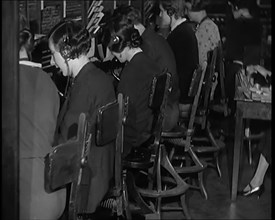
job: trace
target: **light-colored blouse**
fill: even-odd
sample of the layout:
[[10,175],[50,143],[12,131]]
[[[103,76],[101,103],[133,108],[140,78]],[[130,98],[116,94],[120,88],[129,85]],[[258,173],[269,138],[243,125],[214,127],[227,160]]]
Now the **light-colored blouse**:
[[196,30],[196,35],[198,43],[199,59],[199,64],[201,64],[201,66],[204,61],[207,61],[207,53],[215,48],[218,44],[220,40],[220,35],[218,27],[210,18],[206,18],[204,21],[199,24]]

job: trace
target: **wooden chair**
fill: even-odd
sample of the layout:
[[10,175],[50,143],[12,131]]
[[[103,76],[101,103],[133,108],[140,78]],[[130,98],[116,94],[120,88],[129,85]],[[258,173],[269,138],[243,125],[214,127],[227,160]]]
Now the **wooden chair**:
[[[97,116],[96,140],[98,146],[101,146],[111,142],[115,142],[115,155],[114,178],[114,186],[111,190],[109,195],[106,196],[109,197],[103,202],[107,203],[111,201],[115,202],[115,204],[100,204],[104,207],[113,209],[113,213],[115,213],[118,218],[126,216],[126,219],[131,219],[131,214],[129,208],[127,189],[125,178],[125,174],[123,174],[123,170],[122,157],[121,157],[123,150],[124,125],[126,121],[128,108],[128,97],[124,97],[123,94],[119,93],[117,101],[108,104],[100,108],[99,108]],[[107,199],[111,198],[114,197],[116,201]]]
[[198,113],[196,116],[195,123],[200,126],[200,129],[196,129],[202,132],[194,134],[192,142],[194,146],[193,150],[195,151],[200,158],[207,162],[208,166],[216,168],[216,169],[220,178],[221,176],[221,171],[219,163],[219,153],[225,146],[224,142],[215,138],[211,128],[211,124],[209,120],[209,109],[210,95],[212,84],[212,78],[214,74],[215,70],[217,56],[219,52],[219,47],[216,47],[210,54],[210,63],[209,68],[206,73],[205,81],[201,97],[202,101],[198,108]]
[[[124,162],[127,172],[126,178],[127,180],[127,185],[130,195],[141,210],[146,219],[161,219],[161,210],[170,210],[179,209],[176,207],[162,207],[162,199],[168,197],[180,196],[181,204],[180,210],[182,209],[187,219],[191,218],[186,205],[185,194],[189,187],[189,186],[177,173],[170,162],[164,145],[161,141],[161,136],[164,116],[164,110],[166,106],[168,94],[171,90],[171,76],[168,72],[160,75],[155,76],[152,85],[151,96],[150,94],[149,105],[155,113],[156,120],[154,124],[153,134],[154,138],[154,142],[147,148],[152,151],[151,157],[147,160],[142,161],[129,158]],[[148,171],[145,176],[148,182],[148,186],[143,186],[136,184],[137,180],[130,169],[142,172],[147,169]],[[173,183],[170,188],[165,187],[164,183]]]
[[[220,103],[216,104],[211,102],[210,109],[216,112],[223,112],[223,113],[225,117],[229,115],[229,111],[227,102],[228,102],[225,92],[225,79],[224,60],[223,53],[222,42],[220,41],[218,45],[217,56],[212,58],[212,60],[214,67],[213,71],[214,71],[213,75],[215,75],[216,72],[217,74],[217,76],[213,76],[213,77],[217,77],[219,78],[220,92]],[[214,93],[216,91],[211,91],[211,93]]]
[[[45,187],[49,192],[72,182],[70,196],[69,215],[69,219],[88,219],[93,218],[91,213],[86,213],[87,202],[89,191],[90,172],[86,164],[88,157],[91,139],[92,134],[90,132],[88,138],[85,130],[89,122],[87,119],[85,114],[81,114],[79,120],[78,135],[76,140],[71,140],[64,144],[55,147],[52,152],[48,156],[45,173],[47,178]],[[97,110],[95,136],[96,145],[100,147],[112,142],[116,143],[114,171],[114,187],[112,191],[118,205],[116,205],[116,211],[118,217],[126,213],[127,219],[130,219],[130,213],[127,206],[127,194],[121,194],[128,191],[121,188],[126,186],[125,182],[123,185],[121,155],[123,148],[123,125],[126,119],[128,99],[124,98],[122,94],[118,94],[118,99],[101,107]],[[82,146],[85,150],[80,151]]]
[[199,159],[193,150],[192,141],[193,136],[194,132],[194,125],[196,118],[197,110],[199,101],[201,97],[202,86],[205,76],[207,66],[207,62],[204,62],[203,67],[199,66],[194,72],[189,91],[189,96],[193,97],[193,101],[187,129],[181,129],[180,127],[176,127],[174,130],[167,132],[162,132],[162,139],[165,140],[165,145],[171,147],[171,149],[169,157],[174,165],[176,172],[182,176],[183,178],[192,174],[198,174],[198,185],[192,184],[190,187],[194,189],[199,189],[202,195],[207,199],[207,193],[203,181],[203,171],[207,166],[206,162]]
[[69,202],[69,211],[68,220],[75,220],[78,218],[78,214],[83,212],[86,208],[88,200],[90,175],[90,171],[87,165],[88,156],[89,154],[92,135],[90,131],[90,125],[87,114],[81,113],[79,117],[78,125],[78,129],[76,138],[68,140],[68,141],[62,144],[55,146],[50,153],[46,155],[45,160],[45,188],[46,192],[51,192],[71,183],[71,188]]

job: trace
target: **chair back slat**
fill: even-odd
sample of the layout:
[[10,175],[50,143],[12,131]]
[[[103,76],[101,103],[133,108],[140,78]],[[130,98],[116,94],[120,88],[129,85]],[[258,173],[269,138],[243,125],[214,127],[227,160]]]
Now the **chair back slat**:
[[115,193],[118,197],[122,190],[122,161],[124,133],[124,127],[126,120],[128,112],[129,97],[122,96],[124,95],[120,93],[119,92],[118,97],[119,112],[118,123],[118,130],[116,140],[115,162]]
[[90,149],[92,133],[91,135],[91,126],[87,114],[81,113],[79,117],[78,124],[78,129],[76,137],[54,147],[50,153],[46,155],[45,160],[45,169],[44,173],[45,179],[45,191],[49,193],[63,187],[67,184],[72,183],[71,188],[69,203],[69,219],[76,219],[76,214],[81,210],[87,206],[88,197],[89,191],[89,187],[81,187],[85,185],[89,185],[90,178],[87,178],[89,182],[83,182],[82,180],[83,172],[85,172],[85,176],[90,176],[90,171],[86,166]]
[[209,57],[210,61],[210,65],[207,66],[210,68],[207,68],[206,73],[205,82],[202,95],[203,101],[203,106],[201,110],[204,112],[205,112],[208,110],[208,106],[210,99],[210,94],[212,86],[212,79],[214,75],[216,68],[217,59],[218,51],[218,47],[217,47],[212,51],[210,51],[210,55]]
[[154,110],[160,110],[162,105],[163,105],[167,98],[166,96],[170,91],[168,90],[171,90],[171,74],[167,72],[164,73],[155,75],[152,82],[151,87],[151,89],[149,99],[149,107]]
[[152,82],[149,103],[150,108],[154,111],[154,116],[155,118],[153,124],[154,144],[155,146],[159,145],[160,139],[161,139],[161,135],[163,124],[164,116],[164,112],[167,104],[167,100],[168,96],[171,91],[171,75],[168,71],[164,73],[155,76]]
[[209,111],[210,94],[211,92],[213,81],[213,77],[216,70],[216,64],[218,52],[218,47],[216,47],[213,51],[209,51],[208,54],[208,64],[206,70],[202,88],[201,95],[199,99],[197,114],[198,117],[196,117],[201,119],[197,120],[201,126],[202,129],[204,129],[206,125],[206,118]]
[[[85,212],[88,204],[88,197],[90,189],[91,173],[90,167],[87,166],[89,153],[90,153],[91,141],[92,141],[91,124],[87,115],[82,113],[80,116],[79,124],[80,128],[78,130],[78,136],[83,138],[80,143],[81,143],[81,148],[80,166],[78,171],[77,176],[72,182],[71,189],[69,204],[69,220],[73,220],[77,219],[77,214]],[[85,116],[85,118],[81,117]]]
[[219,40],[218,49],[217,61],[219,65],[218,69],[219,68],[218,72],[219,72],[220,83],[221,91],[221,98],[225,100],[226,98],[225,91],[225,87],[224,82],[225,78],[224,61],[223,53],[222,42],[220,41]]
[[199,64],[195,70],[194,70],[192,78],[189,89],[188,95],[189,97],[193,97],[194,98],[197,93],[199,87],[199,83],[201,78],[202,70],[202,66],[200,65]]
[[114,101],[103,106],[99,108],[97,113],[96,132],[96,142],[97,146],[103,146],[109,143],[114,142],[117,136],[118,131],[119,111],[119,104],[117,100]]
[[128,111],[128,97],[124,97],[122,93],[119,93],[116,101],[107,104],[99,108],[97,113],[96,134],[96,144],[99,146],[103,146],[114,141],[115,145],[115,167],[114,171],[115,183],[115,189],[114,193],[118,196],[121,191],[122,185],[121,186],[122,172],[122,160],[121,156],[123,152],[123,148],[124,126]]
[[[83,144],[85,143],[86,135],[86,129],[88,124],[86,114],[81,113],[79,117],[79,122],[77,136],[75,139],[71,139],[64,143],[58,145],[54,147],[50,153],[46,155],[45,160],[46,165],[45,166],[45,187],[46,191],[50,192],[56,190],[56,189],[65,185],[73,181],[78,174],[78,172],[80,165],[80,160],[83,150]],[[71,163],[70,161],[75,161],[75,163]]]
[[189,120],[187,133],[185,149],[187,151],[190,146],[192,133],[193,131],[194,124],[195,118],[197,111],[199,100],[201,94],[203,82],[204,80],[207,67],[207,62],[203,62],[202,66],[198,68],[197,69],[195,74],[198,82],[196,88],[197,86],[196,94],[194,98],[191,110],[190,118]]

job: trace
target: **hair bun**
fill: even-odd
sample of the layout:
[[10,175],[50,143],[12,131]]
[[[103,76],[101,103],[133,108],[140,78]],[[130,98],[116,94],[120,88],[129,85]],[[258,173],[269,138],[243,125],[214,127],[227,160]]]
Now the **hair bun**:
[[137,29],[134,29],[131,35],[131,42],[130,40],[131,47],[139,47],[141,45],[142,41],[141,37]]

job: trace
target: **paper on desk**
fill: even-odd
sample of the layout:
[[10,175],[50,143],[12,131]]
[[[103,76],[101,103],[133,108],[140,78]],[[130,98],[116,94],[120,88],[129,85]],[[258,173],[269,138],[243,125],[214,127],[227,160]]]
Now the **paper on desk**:
[[253,91],[251,93],[252,100],[264,102],[271,102],[271,90],[267,87],[262,87],[261,90],[256,89],[253,87],[249,90]]

